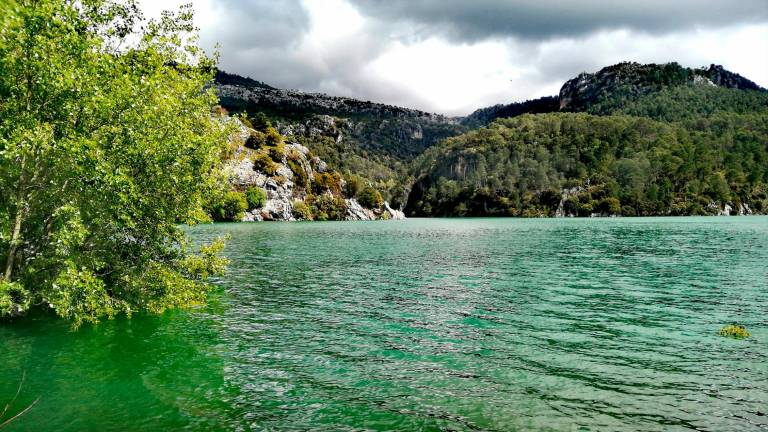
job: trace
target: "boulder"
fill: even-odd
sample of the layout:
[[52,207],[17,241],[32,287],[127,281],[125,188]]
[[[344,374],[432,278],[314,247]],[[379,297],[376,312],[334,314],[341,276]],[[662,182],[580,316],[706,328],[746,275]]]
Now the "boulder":
[[406,219],[404,212],[402,211],[391,208],[388,202],[385,201],[383,207],[384,207],[384,211],[389,214],[389,219],[396,220],[402,220]]
[[346,220],[366,220],[368,221],[377,219],[374,212],[361,206],[359,202],[354,198],[346,199],[347,213]]

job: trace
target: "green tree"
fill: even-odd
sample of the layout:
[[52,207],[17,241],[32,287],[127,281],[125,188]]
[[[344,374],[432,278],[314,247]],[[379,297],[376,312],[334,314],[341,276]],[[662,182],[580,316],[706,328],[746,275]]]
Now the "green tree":
[[601,213],[611,215],[617,215],[621,214],[621,205],[619,200],[615,198],[611,197],[606,197],[601,200],[598,205],[598,209]]
[[262,112],[257,112],[250,120],[251,124],[255,130],[261,132],[265,132],[272,127],[272,125],[268,117]]
[[709,178],[709,193],[712,198],[716,201],[722,203],[727,202],[730,198],[731,193],[730,188],[723,172],[717,172],[712,174]]
[[0,6],[0,255],[0,316],[23,313],[31,304],[46,305],[61,316],[73,320],[74,325],[137,310],[155,311],[202,302],[208,287],[203,281],[212,273],[223,271],[224,261],[216,256],[224,244],[218,241],[194,254],[178,222],[194,222],[203,218],[202,204],[206,196],[219,185],[219,156],[231,131],[224,119],[213,114],[217,96],[205,86],[213,77],[214,63],[196,46],[190,6],[175,13],[164,13],[160,20],[144,23],[134,1],[5,0]]
[[293,202],[293,217],[299,220],[309,221],[313,219],[312,210],[304,201],[297,200]]

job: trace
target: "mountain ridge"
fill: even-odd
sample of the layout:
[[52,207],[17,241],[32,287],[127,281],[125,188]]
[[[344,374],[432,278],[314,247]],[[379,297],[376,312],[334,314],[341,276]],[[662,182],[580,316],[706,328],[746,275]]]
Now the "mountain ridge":
[[480,108],[462,119],[462,124],[474,127],[486,125],[498,118],[505,118],[525,114],[534,114],[563,111],[573,112],[588,111],[595,104],[604,103],[606,98],[621,93],[631,98],[645,95],[671,87],[687,85],[709,85],[721,88],[765,92],[766,89],[737,73],[729,71],[720,65],[712,64],[708,67],[694,68],[686,68],[675,62],[660,64],[642,64],[635,62],[623,62],[607,66],[593,73],[583,72],[568,80],[562,85],[558,95],[548,96],[523,102],[515,102],[508,104],[498,104],[490,107]]

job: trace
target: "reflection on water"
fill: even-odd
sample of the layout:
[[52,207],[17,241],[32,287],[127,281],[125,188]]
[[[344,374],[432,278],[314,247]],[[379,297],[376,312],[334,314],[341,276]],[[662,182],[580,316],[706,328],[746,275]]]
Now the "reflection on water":
[[[39,405],[7,430],[141,430],[156,429],[227,430],[275,429],[390,430],[756,430],[768,429],[768,268],[768,217],[587,220],[413,220],[402,222],[243,224],[194,227],[190,234],[202,241],[230,231],[233,235],[226,252],[234,262],[213,305],[204,310],[118,320],[71,333],[65,323],[44,316],[0,327],[0,402],[12,397],[22,371],[28,372],[19,407],[41,395]],[[741,342],[716,336],[717,329],[733,320],[748,326],[754,337]]]

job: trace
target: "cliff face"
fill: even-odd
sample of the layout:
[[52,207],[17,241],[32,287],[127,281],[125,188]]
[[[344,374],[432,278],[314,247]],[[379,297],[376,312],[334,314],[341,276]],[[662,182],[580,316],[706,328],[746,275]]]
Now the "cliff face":
[[[238,122],[239,132],[232,142],[232,156],[225,162],[225,171],[228,181],[234,189],[244,191],[253,188],[260,188],[266,197],[263,206],[246,212],[243,221],[289,221],[316,218],[311,207],[318,202],[333,202],[340,214],[334,219],[355,220],[404,219],[404,213],[393,209],[385,202],[377,208],[364,208],[356,198],[345,196],[345,181],[336,173],[330,172],[325,162],[312,154],[307,147],[289,140],[276,146],[263,149],[248,148],[246,144],[255,131]],[[335,183],[320,182],[320,176],[325,181],[330,177]],[[296,207],[307,207],[309,213]],[[270,158],[265,161],[266,154]]]

